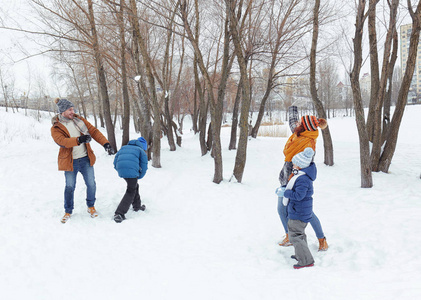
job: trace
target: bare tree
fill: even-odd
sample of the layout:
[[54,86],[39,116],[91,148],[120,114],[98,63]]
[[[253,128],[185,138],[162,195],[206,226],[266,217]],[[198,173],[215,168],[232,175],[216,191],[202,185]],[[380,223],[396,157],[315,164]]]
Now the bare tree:
[[[149,96],[151,101],[150,103],[152,107],[153,117],[154,122],[152,128],[152,166],[157,168],[161,167],[160,155],[161,147],[161,123],[160,121],[161,113],[157,95],[156,90],[155,78],[153,73],[152,60],[150,54],[148,50],[146,41],[144,37],[140,32],[140,28],[136,26],[134,34],[136,35],[136,39],[138,43],[139,49],[143,59],[146,76],[147,81],[149,85]],[[139,17],[137,11],[136,4],[134,0],[130,0],[132,14],[135,23],[139,23]]]
[[394,37],[397,44],[396,22],[399,0],[392,0],[388,2],[390,11],[390,15],[389,26],[386,37],[382,67],[381,76],[379,75],[378,66],[379,65],[377,53],[375,53],[377,43],[375,29],[375,15],[376,10],[375,8],[377,1],[370,0],[370,5],[369,22],[370,52],[370,61],[372,66],[371,85],[371,94],[369,112],[367,120],[367,129],[370,139],[373,143],[373,147],[371,153],[372,171],[378,171],[379,158],[381,154],[383,141],[382,136],[382,110],[387,93],[388,80],[391,79],[393,72],[397,54],[397,46],[394,47],[395,53],[391,55],[392,49],[392,44]]
[[[320,0],[315,0],[315,3],[313,17],[313,30],[312,43],[310,57],[310,90],[313,102],[316,108],[318,115],[322,118],[327,119],[325,110],[322,103],[319,98],[317,94],[316,81],[316,57],[317,45],[319,30],[319,20]],[[329,166],[331,166],[334,164],[333,151],[333,145],[332,140],[329,129],[327,126],[322,132],[324,143],[324,163]]]
[[[226,0],[227,12],[229,20],[231,34],[235,48],[235,52],[240,69],[240,71],[242,78],[242,98],[241,105],[240,128],[240,134],[233,175],[237,181],[241,183],[246,161],[248,136],[248,115],[249,113],[251,100],[249,76],[248,75],[246,58],[243,52],[243,48],[241,42],[241,32],[238,31],[240,21],[239,19],[241,15],[242,0],[240,0],[240,6],[237,0]],[[252,0],[246,10],[245,16],[247,15],[251,8]],[[235,8],[238,7],[238,12]]]
[[306,3],[301,0],[290,0],[292,1],[270,2],[271,7],[266,7],[271,13],[265,18],[269,19],[267,28],[261,28],[260,30],[267,33],[264,50],[258,52],[254,55],[259,57],[259,60],[266,60],[265,53],[267,51],[269,55],[267,78],[265,78],[266,84],[263,96],[261,100],[257,119],[252,131],[252,137],[256,138],[264,115],[266,103],[272,92],[279,84],[279,78],[286,75],[285,73],[306,57],[305,53],[300,54],[296,45],[299,40],[301,40],[310,29],[311,18],[307,15],[309,10]]
[[[229,72],[229,24],[228,13],[226,13],[224,28],[224,48],[222,56],[222,67],[221,65],[222,74],[220,82],[217,89],[217,98],[214,94],[214,83],[204,61],[202,52],[196,39],[189,21],[189,8],[186,0],[179,0],[178,3],[180,12],[180,16],[186,31],[187,37],[192,45],[197,60],[197,64],[205,81],[207,89],[208,89],[207,94],[209,98],[211,114],[212,145],[215,170],[213,182],[220,183],[223,179],[222,170],[223,172],[220,134],[222,119],[222,113],[224,94]],[[195,7],[198,7],[198,1],[195,0]]]
[[355,28],[355,35],[353,40],[354,58],[354,63],[353,68],[350,74],[351,85],[353,93],[354,105],[358,133],[359,137],[360,153],[361,184],[361,187],[366,188],[370,188],[373,186],[370,155],[369,140],[365,125],[364,109],[362,103],[361,91],[359,79],[362,63],[362,43],[364,23],[367,18],[366,7],[366,0],[358,0]]
[[136,82],[138,90],[140,107],[136,106],[139,109],[138,112],[140,118],[140,122],[141,132],[143,136],[146,140],[148,144],[148,158],[151,159],[152,142],[153,138],[152,131],[151,122],[150,105],[148,99],[150,99],[150,94],[145,84],[145,80],[141,78],[145,78],[144,69],[141,63],[140,56],[139,38],[140,34],[140,28],[137,8],[135,0],[130,0],[130,7],[129,20],[132,27],[133,43],[133,58],[135,67],[136,75],[134,78]]
[[383,153],[380,158],[379,167],[379,171],[388,172],[396,147],[398,134],[405,107],[407,102],[407,98],[415,67],[421,28],[421,1],[418,1],[418,3],[415,11],[414,11],[410,0],[407,0],[408,11],[409,11],[412,21],[412,28],[407,62],[405,72],[399,92],[398,98],[392,120],[390,125],[388,138],[384,147]]

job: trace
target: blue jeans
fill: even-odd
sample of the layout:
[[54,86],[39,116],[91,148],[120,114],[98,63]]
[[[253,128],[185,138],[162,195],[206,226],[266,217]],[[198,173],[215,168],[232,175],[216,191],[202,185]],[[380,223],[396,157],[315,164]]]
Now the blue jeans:
[[[287,206],[284,206],[282,201],[283,199],[282,197],[278,197],[278,205],[277,209],[283,226],[286,234],[287,232],[288,234],[288,219]],[[313,213],[312,218],[309,223],[310,223],[318,239],[323,238],[325,237],[322,228],[321,224],[317,216]]]
[[75,192],[77,173],[80,172],[84,179],[87,189],[87,194],[86,203],[88,207],[93,207],[95,202],[96,186],[93,166],[90,166],[90,161],[87,155],[84,157],[80,158],[73,161],[73,171],[65,171],[65,180],[66,184],[64,194],[64,204],[65,212],[71,214],[74,208],[74,190]]

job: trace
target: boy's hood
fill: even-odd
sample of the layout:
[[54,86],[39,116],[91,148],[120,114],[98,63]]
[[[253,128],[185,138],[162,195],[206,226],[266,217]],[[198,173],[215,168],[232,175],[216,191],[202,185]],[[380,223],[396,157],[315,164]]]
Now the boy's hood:
[[146,140],[142,137],[139,138],[135,140],[130,140],[128,143],[128,145],[135,145],[141,147],[145,152],[147,149],[147,144]]
[[316,179],[317,175],[317,170],[316,166],[314,162],[312,162],[309,166],[309,167],[301,169],[301,171],[305,172],[309,178],[313,181]]

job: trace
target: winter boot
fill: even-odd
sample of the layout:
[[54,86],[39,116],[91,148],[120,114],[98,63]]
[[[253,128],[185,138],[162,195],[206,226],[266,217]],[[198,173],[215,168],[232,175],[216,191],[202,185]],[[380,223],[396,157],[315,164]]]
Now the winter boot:
[[64,213],[66,214],[62,217],[61,222],[62,223],[64,224],[65,223],[70,219],[71,215],[70,213]]
[[90,207],[88,207],[87,212],[90,214],[91,218],[99,217],[98,216],[98,214],[94,206]]
[[307,267],[313,267],[314,265],[314,263],[310,263],[312,264],[304,265],[303,266],[298,264],[293,265],[294,269],[299,269]]
[[289,240],[288,234],[286,234],[286,235],[282,242],[279,243],[279,246],[285,246],[283,247],[292,246],[292,244]]
[[124,215],[119,214],[115,214],[114,216],[114,220],[116,223],[120,223],[126,219]]
[[138,209],[137,207],[132,209],[136,212],[138,212],[139,210],[144,211],[145,211],[146,207],[145,205],[141,205]]
[[325,237],[317,240],[319,240],[319,247],[318,251],[327,251],[328,249],[328,245],[326,241],[326,238]]

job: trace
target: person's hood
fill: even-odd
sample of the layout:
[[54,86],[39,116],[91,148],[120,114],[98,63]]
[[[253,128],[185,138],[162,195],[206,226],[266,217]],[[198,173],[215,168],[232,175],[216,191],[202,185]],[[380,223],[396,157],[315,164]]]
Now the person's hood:
[[139,138],[135,140],[130,140],[128,143],[128,145],[135,145],[140,147],[145,151],[147,151],[147,141],[142,137]]
[[300,170],[303,171],[313,182],[316,179],[317,175],[317,170],[316,166],[314,162],[313,162],[307,167]]

